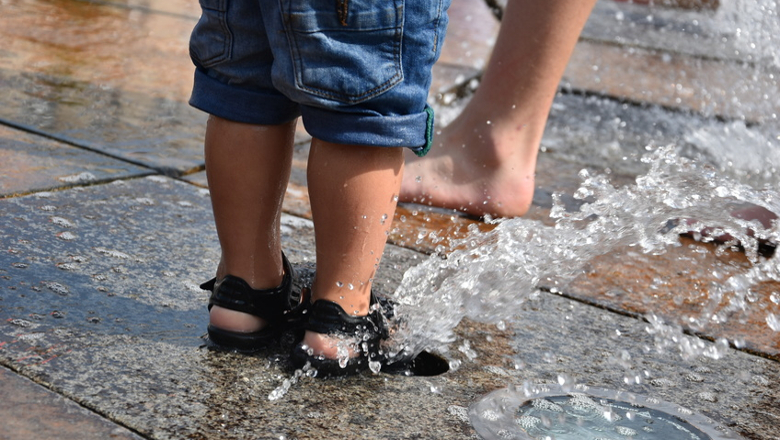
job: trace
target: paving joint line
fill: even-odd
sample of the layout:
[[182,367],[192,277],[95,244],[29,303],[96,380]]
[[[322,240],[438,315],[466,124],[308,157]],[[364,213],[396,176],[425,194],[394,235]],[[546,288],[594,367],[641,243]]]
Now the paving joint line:
[[[649,324],[649,322],[643,313],[629,311],[621,308],[613,307],[573,294],[562,291],[558,291],[554,292],[552,288],[541,286],[536,286],[539,290],[553,296],[558,296],[567,299],[602,310],[638,320]],[[747,354],[780,363],[780,356],[773,355],[745,347],[738,347],[733,341],[726,339],[730,348]],[[682,326],[680,326],[682,332],[686,335],[715,343],[717,338],[693,330]]]
[[168,177],[176,177],[181,176],[182,172],[169,168],[157,168],[145,163],[137,161],[115,154],[98,149],[88,144],[68,137],[50,133],[32,126],[15,122],[4,118],[0,118],[0,124],[15,129],[52,140],[75,147],[113,159],[151,170]]
[[654,52],[682,56],[696,60],[713,61],[737,65],[748,66],[752,68],[762,68],[767,69],[767,67],[760,64],[755,61],[751,61],[743,60],[721,56],[701,54],[677,49],[669,49],[661,48],[650,45],[633,42],[630,43],[617,41],[604,38],[595,37],[581,36],[578,41],[581,42],[595,43],[600,45],[621,48],[630,48],[643,50],[649,52]]
[[5,368],[9,373],[17,375],[28,380],[37,386],[39,386],[48,391],[55,394],[85,410],[101,419],[108,421],[116,425],[126,429],[136,435],[144,439],[150,439],[151,437],[143,434],[136,429],[110,417],[108,414],[104,414],[96,409],[82,403],[74,399],[63,393],[51,388],[51,384],[40,381],[37,377],[30,377],[21,372],[20,369],[6,363],[0,359],[0,368]]

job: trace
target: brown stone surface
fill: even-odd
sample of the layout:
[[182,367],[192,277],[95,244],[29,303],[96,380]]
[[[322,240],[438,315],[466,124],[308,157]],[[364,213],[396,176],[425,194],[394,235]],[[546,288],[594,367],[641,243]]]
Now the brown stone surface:
[[499,24],[486,4],[481,0],[454,0],[448,12],[450,23],[440,57],[439,63],[452,66],[456,65],[481,70],[485,67],[499,28]]
[[736,294],[729,292],[722,298],[713,295],[729,276],[743,272],[751,266],[743,253],[738,251],[716,252],[714,245],[697,242],[687,238],[680,238],[681,246],[669,248],[663,255],[647,255],[625,248],[597,258],[589,263],[586,273],[580,276],[564,289],[565,293],[609,309],[637,315],[655,314],[673,324],[683,325],[691,331],[714,340],[725,337],[732,341],[740,341],[748,351],[761,354],[780,361],[780,334],[769,327],[766,320],[770,313],[780,317],[779,282],[765,282],[753,287],[745,300],[746,310],[727,314],[728,319],[720,323],[708,322],[703,331],[689,323],[688,317],[699,318],[706,308],[711,308],[715,313],[724,312]]
[[455,0],[452,4],[448,12],[450,23],[439,60],[433,68],[433,76],[430,95],[433,100],[449,99],[442,96],[478,76],[484,68],[489,58],[499,27],[499,23],[483,0]]
[[623,47],[582,41],[578,44],[564,75],[564,82],[572,88],[600,93],[633,101],[691,110],[710,116],[720,116],[728,118],[739,118],[743,116],[752,121],[761,121],[769,117],[776,108],[775,104],[763,96],[778,96],[779,90],[776,73],[759,67],[750,68],[738,63],[685,56],[658,50],[648,50],[637,48],[627,51]]
[[83,82],[97,84],[105,88],[120,88],[128,92],[135,92],[182,101],[188,97],[191,89],[193,68],[189,59],[187,41],[199,13],[197,2],[177,0],[176,9],[192,18],[183,19],[162,14],[143,13],[129,9],[110,7],[89,2],[60,0],[49,2],[15,2],[3,4],[2,24],[0,34],[4,42],[3,70],[65,78],[72,82]]
[[4,4],[0,27],[0,36],[5,43],[0,55],[0,90],[4,104],[0,109],[0,118],[9,124],[27,128],[157,169],[173,175],[199,167],[202,161],[203,114],[187,105],[194,70],[188,56],[187,41],[197,16],[174,15],[133,8],[122,8],[102,3],[63,1],[27,1]]
[[196,19],[200,16],[200,11],[197,1],[189,0],[95,0],[81,0],[90,3],[106,3],[138,11],[147,11],[162,12],[168,14]]
[[49,390],[0,366],[0,393],[3,397],[0,401],[0,417],[2,428],[0,440],[21,440],[44,439],[73,440],[142,439],[129,430],[108,420]]

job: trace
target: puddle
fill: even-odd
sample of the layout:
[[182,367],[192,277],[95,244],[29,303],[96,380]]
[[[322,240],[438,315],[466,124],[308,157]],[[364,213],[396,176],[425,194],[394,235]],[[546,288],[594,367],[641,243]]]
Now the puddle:
[[581,386],[549,385],[545,384],[533,385],[526,384],[522,387],[510,387],[492,392],[471,406],[469,410],[469,418],[479,435],[485,440],[500,439],[534,440],[541,439],[570,440],[594,439],[603,440],[718,440],[741,439],[738,435],[709,419],[686,408],[653,398],[619,391]]

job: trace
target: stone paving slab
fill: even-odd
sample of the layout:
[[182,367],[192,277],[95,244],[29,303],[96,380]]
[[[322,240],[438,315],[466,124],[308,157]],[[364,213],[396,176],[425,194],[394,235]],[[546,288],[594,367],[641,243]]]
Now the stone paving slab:
[[691,56],[695,58],[706,58],[736,61],[744,61],[747,54],[740,56],[734,35],[731,35],[716,11],[718,7],[710,9],[682,8],[661,8],[656,1],[652,7],[638,2],[599,1],[595,6],[581,35],[581,40],[624,45],[630,47],[661,50]]
[[3,164],[0,176],[0,197],[4,197],[54,189],[101,182],[152,173],[146,169],[99,154],[53,141],[42,137],[0,126],[0,160]]
[[191,87],[193,69],[187,54],[187,40],[195,19],[76,1],[43,2],[28,1],[3,4],[0,34],[6,43],[0,55],[3,67],[0,71],[0,88],[4,103],[0,111],[2,122],[39,131],[137,163],[175,174],[202,165],[202,141],[205,116],[185,104]]
[[[327,381],[304,378],[276,402],[267,397],[292,376],[286,364],[286,345],[252,356],[215,352],[202,347],[206,295],[194,286],[211,273],[216,262],[216,243],[205,193],[195,187],[158,176],[43,195],[0,200],[4,211],[3,244],[0,311],[0,362],[92,410],[149,438],[245,438],[249,437],[326,438],[473,438],[473,431],[464,415],[467,407],[485,393],[512,383],[556,381],[560,374],[591,386],[610,387],[657,397],[682,405],[757,439],[774,439],[770,422],[778,419],[779,364],[730,350],[725,360],[684,362],[674,353],[653,353],[651,336],[644,331],[645,323],[544,293],[526,303],[508,331],[468,321],[458,327],[460,349],[448,354],[462,366],[439,377],[367,376]],[[311,223],[284,216],[285,247],[296,264],[305,264],[313,257]],[[423,258],[412,252],[391,247],[379,280],[386,289],[397,284],[406,268]],[[635,370],[645,376],[641,384],[625,385],[624,378]]]
[[780,335],[769,326],[767,319],[771,316],[780,316],[780,284],[773,282],[763,282],[751,288],[750,300],[746,301],[747,311],[731,314],[724,323],[708,323],[703,329],[686,323],[688,317],[699,318],[705,307],[712,306],[715,312],[722,312],[734,298],[733,292],[722,298],[713,298],[714,289],[730,276],[746,271],[751,266],[743,253],[734,251],[716,255],[715,246],[696,242],[686,238],[681,238],[681,246],[668,248],[664,255],[643,255],[628,249],[621,249],[591,261],[585,273],[577,278],[563,291],[571,295],[610,309],[643,316],[651,312],[670,322],[682,325],[691,331],[714,340],[723,337],[736,342],[745,349],[780,362]]
[[[512,343],[517,353],[512,359],[518,369],[514,371],[505,364],[492,364],[502,368],[519,387],[526,382],[557,381],[562,382],[567,380],[585,385],[622,390],[667,401],[707,416],[746,438],[777,439],[779,415],[777,382],[780,366],[777,362],[727,350],[721,359],[701,358],[684,361],[674,349],[664,352],[657,350],[644,322],[594,309],[562,298],[544,295],[524,308],[515,321],[516,332]],[[639,383],[631,384],[637,378]]]
[[767,97],[777,96],[780,86],[778,79],[780,67],[753,48],[738,35],[738,24],[729,22],[728,14],[709,11],[681,11],[677,9],[651,8],[635,4],[601,1],[597,5],[589,19],[567,69],[564,82],[572,87],[635,101],[691,110],[710,116],[717,116],[777,124],[777,119],[770,116],[776,112],[776,104]]
[[769,118],[777,105],[764,97],[776,96],[778,92],[777,71],[773,69],[747,68],[741,64],[718,60],[698,59],[656,50],[635,49],[629,52],[622,47],[612,47],[583,42],[578,45],[564,76],[564,81],[572,88],[600,93],[633,101],[691,110],[713,117],[732,119],[746,118],[751,121],[761,122]]
[[[674,353],[655,353],[643,322],[544,293],[528,301],[507,330],[466,321],[456,329],[461,338],[449,355],[461,367],[437,377],[365,376],[344,380],[299,379],[279,401],[267,397],[291,378],[284,344],[253,356],[216,352],[203,347],[206,295],[194,286],[212,272],[218,255],[206,194],[196,187],[161,177],[150,177],[111,184],[1,200],[4,213],[1,240],[8,252],[0,255],[0,362],[58,393],[149,438],[396,438],[473,438],[474,433],[463,414],[483,394],[512,383],[556,381],[561,374],[586,385],[623,389],[684,405],[755,439],[773,439],[772,423],[777,420],[780,364],[726,349],[729,355],[719,361],[683,361]],[[284,242],[297,266],[311,264],[313,237],[309,221],[284,216]],[[391,246],[378,279],[384,290],[398,284],[404,271],[423,256]],[[624,378],[635,373],[645,376],[641,384],[625,385]]]
[[[721,117],[777,124],[777,120],[770,118],[775,109],[769,96],[775,96],[780,89],[777,66],[738,40],[736,26],[716,12],[718,5],[708,8],[670,9],[639,4],[603,0],[598,2],[583,31],[580,42],[575,49],[564,76],[562,87],[588,93],[603,94],[614,98],[659,105]],[[490,55],[480,46],[485,39],[494,40],[497,29],[491,23],[490,12],[471,2],[453,2],[453,20],[449,33],[455,41],[448,46],[457,55],[457,47],[462,46],[464,54],[477,54],[473,61],[444,53],[440,64],[442,81],[434,81],[435,98],[450,103],[453,90],[467,89],[479,72],[473,74],[470,65],[480,70]],[[458,69],[448,73],[451,60],[459,61]],[[461,15],[465,9],[465,21]]]
[[143,439],[131,431],[91,412],[71,401],[5,368],[0,367],[0,391],[4,397],[0,402],[0,418],[2,418],[3,431],[0,435],[0,439],[9,440],[42,439],[46,438],[62,440],[103,440],[107,439],[138,440]]
[[[557,382],[560,375],[588,385],[632,391],[690,407],[750,438],[777,439],[779,363],[726,348],[726,359],[683,361],[675,352],[656,353],[644,322],[572,301],[571,296],[622,313],[642,314],[635,299],[654,286],[653,275],[671,274],[674,259],[653,260],[653,271],[618,254],[594,263],[593,279],[580,280],[564,299],[543,293],[525,304],[507,330],[466,321],[457,328],[460,338],[449,355],[461,368],[438,377],[367,376],[343,381],[301,380],[279,401],[269,402],[268,395],[291,378],[284,345],[250,357],[210,351],[203,347],[206,296],[196,286],[212,274],[218,253],[202,171],[202,116],[185,105],[192,70],[186,55],[186,37],[198,14],[196,1],[151,2],[27,2],[1,5],[0,32],[8,43],[1,52],[0,88],[7,103],[0,112],[7,125],[37,130],[172,174],[180,175],[195,186],[158,176],[2,200],[0,242],[7,252],[0,255],[0,362],[74,401],[149,438],[474,438],[465,409],[485,393],[515,382]],[[648,145],[677,144],[679,151],[754,183],[762,181],[762,168],[749,172],[724,165],[740,157],[721,157],[696,139],[711,132],[738,146],[738,136],[763,136],[764,125],[744,127],[669,110],[564,93],[556,98],[539,165],[538,187],[531,216],[546,217],[553,192],[573,193],[579,169],[604,170],[605,163],[617,184],[644,172],[637,159]],[[623,21],[600,3],[586,30],[579,71],[563,86],[598,93],[686,108],[685,89],[648,81],[658,100],[649,100],[645,91],[613,74],[622,68],[634,69],[637,75],[669,74],[667,63],[688,72],[719,66],[737,76],[745,72],[730,64],[735,60],[715,50],[700,63],[696,45],[677,44],[666,58],[664,43],[687,34],[691,15],[659,14],[650,26],[641,25],[641,5],[619,5]],[[495,25],[480,1],[456,0],[451,16],[456,18],[435,77],[439,94],[473,78],[486,58]],[[474,224],[483,229],[491,226],[444,212],[403,205],[396,217],[395,243],[429,252]],[[302,219],[285,215],[284,246],[298,268],[309,268],[313,257],[311,224]],[[390,246],[379,279],[386,294],[422,255]],[[309,218],[304,173],[305,151],[299,147],[285,211]],[[745,342],[753,345],[760,320],[735,329],[717,329],[718,335],[746,335]],[[660,298],[642,305],[672,314],[687,307]],[[595,58],[611,72],[606,85],[591,67]],[[148,54],[153,63],[143,64],[119,48]],[[766,355],[773,348],[771,335],[755,350]],[[697,76],[701,84],[729,77]],[[616,45],[633,56],[614,56]],[[673,280],[662,288],[686,288]],[[611,295],[620,288],[630,294]]]

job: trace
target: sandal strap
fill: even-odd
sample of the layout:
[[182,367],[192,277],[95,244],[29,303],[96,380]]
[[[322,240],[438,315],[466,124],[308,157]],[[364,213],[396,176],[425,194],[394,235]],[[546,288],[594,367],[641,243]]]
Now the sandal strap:
[[209,310],[215,305],[220,307],[253,315],[263,319],[272,324],[283,320],[285,315],[298,305],[298,298],[293,298],[293,269],[286,256],[282,254],[284,273],[283,279],[280,285],[274,288],[266,289],[252,289],[244,279],[229,274],[217,282],[215,278],[201,285],[201,289],[208,290],[212,292],[209,302]]
[[323,334],[343,334],[352,336],[357,335],[362,338],[366,335],[371,339],[385,339],[390,336],[380,307],[374,306],[378,302],[372,291],[370,303],[371,312],[365,316],[355,316],[347,314],[340,305],[334,302],[320,299],[311,304],[306,313],[308,317],[303,325],[304,329]]

